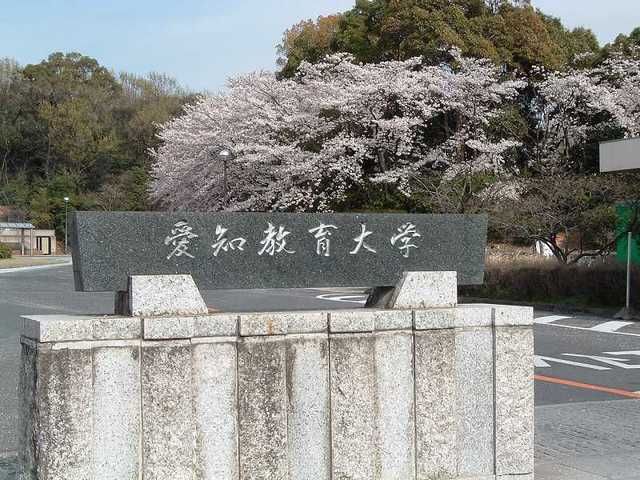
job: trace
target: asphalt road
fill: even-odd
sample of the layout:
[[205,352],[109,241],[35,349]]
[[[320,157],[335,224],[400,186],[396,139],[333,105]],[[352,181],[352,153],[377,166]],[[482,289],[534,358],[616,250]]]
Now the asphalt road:
[[[574,411],[588,412],[590,408],[612,412],[635,411],[638,402],[630,399],[640,397],[640,324],[613,322],[606,319],[580,316],[562,317],[543,312],[536,312],[535,340],[536,368],[535,396],[542,427],[536,434],[546,444],[536,447],[543,457],[537,459],[554,471],[560,464],[550,445],[563,441],[573,442],[575,431],[584,433],[584,426],[577,420],[559,434],[554,431],[559,421],[552,415],[560,415],[558,409],[544,410],[556,406]],[[64,313],[79,314],[108,314],[113,312],[113,294],[75,293],[70,266],[0,274],[0,433],[0,457],[15,448],[15,435],[17,367],[18,362],[17,321],[20,315]],[[355,308],[362,306],[364,298],[360,292],[322,289],[318,290],[270,290],[202,292],[208,306],[227,311],[256,311]],[[622,431],[611,426],[632,421],[621,417],[618,413],[610,418],[598,417],[616,431]],[[629,443],[640,442],[640,436],[630,432],[630,437],[618,441]],[[561,454],[581,458],[579,448],[574,454],[565,448]],[[562,468],[579,468],[562,457]],[[570,478],[563,469],[561,476],[538,476],[542,478]],[[561,414],[561,418],[569,418],[566,412]],[[609,405],[621,405],[617,410]],[[639,418],[634,414],[634,423]]]

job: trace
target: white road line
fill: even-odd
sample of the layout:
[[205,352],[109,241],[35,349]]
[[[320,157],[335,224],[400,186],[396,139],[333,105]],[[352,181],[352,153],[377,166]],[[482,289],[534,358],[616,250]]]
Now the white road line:
[[539,324],[549,324],[559,320],[568,319],[572,317],[565,316],[551,315],[553,316],[549,316],[539,317],[534,319],[534,323]]
[[612,321],[608,321],[595,326],[590,328],[590,330],[601,332],[615,332],[626,326],[634,324],[632,322]]
[[[571,326],[555,324],[550,324],[547,326],[551,327],[564,328],[584,331],[593,332],[595,331],[590,328]],[[635,337],[640,337],[640,334],[622,332],[614,331],[609,332],[594,332],[597,333],[602,333],[614,335],[630,336]]]
[[597,365],[592,365],[563,359],[534,355],[534,366],[537,368],[547,368],[551,366],[546,362],[556,363],[579,367],[589,369],[600,371],[605,371],[610,370],[610,368]]
[[72,262],[66,262],[62,263],[57,263],[45,265],[32,266],[24,267],[18,267],[14,268],[0,269],[0,274],[4,274],[22,272],[28,271],[39,270],[54,268],[72,265]]
[[570,356],[578,358],[583,358],[601,362],[609,365],[627,370],[636,370],[640,369],[640,364],[636,365],[624,363],[622,362],[629,362],[629,359],[616,358],[604,357],[595,355],[591,355],[571,354],[566,353],[562,356]]

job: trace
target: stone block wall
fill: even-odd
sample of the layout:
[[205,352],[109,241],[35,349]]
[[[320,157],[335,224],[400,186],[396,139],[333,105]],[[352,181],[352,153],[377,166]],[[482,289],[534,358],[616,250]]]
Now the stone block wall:
[[22,349],[23,447],[24,480],[92,479],[96,480],[356,480],[533,479],[533,363],[532,308],[479,305],[417,310],[371,310],[202,315],[187,317],[30,317],[23,319]]

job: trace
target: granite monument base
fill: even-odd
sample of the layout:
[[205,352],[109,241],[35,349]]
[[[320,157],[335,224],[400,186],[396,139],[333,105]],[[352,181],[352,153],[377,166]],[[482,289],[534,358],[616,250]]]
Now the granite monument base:
[[[397,308],[307,312],[217,314],[201,313],[202,303],[194,302],[197,313],[179,315],[154,316],[143,312],[159,308],[152,296],[163,295],[158,289],[143,288],[147,299],[129,299],[141,316],[99,317],[43,316],[22,319],[23,479],[28,480],[88,479],[95,480],[338,480],[533,479],[533,317],[531,308],[484,305],[455,305],[455,290],[451,290],[451,273],[412,273],[404,277],[404,290],[392,296],[402,302]],[[419,280],[449,287],[429,297],[437,305],[426,305],[424,293],[405,290]]]

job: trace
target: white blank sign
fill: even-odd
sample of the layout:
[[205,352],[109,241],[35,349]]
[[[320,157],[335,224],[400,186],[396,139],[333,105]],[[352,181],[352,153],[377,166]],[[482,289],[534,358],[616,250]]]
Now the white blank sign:
[[640,138],[629,139],[600,143],[600,172],[611,172],[636,169],[640,169]]

